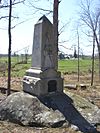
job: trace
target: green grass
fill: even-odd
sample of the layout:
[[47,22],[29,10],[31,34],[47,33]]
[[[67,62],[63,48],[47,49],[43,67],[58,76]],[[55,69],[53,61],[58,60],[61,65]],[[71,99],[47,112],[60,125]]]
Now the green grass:
[[[30,68],[31,66],[31,61],[29,57],[28,62],[27,64],[23,63],[22,62],[23,59],[20,57],[21,58],[16,57],[12,57],[11,60],[11,68],[12,66],[11,71],[11,76],[14,77],[21,77],[25,75],[26,70]],[[7,57],[4,57],[0,58],[0,64],[1,68],[0,66],[1,71],[0,72],[0,76],[7,76],[7,66],[8,68],[7,64],[8,60]],[[4,66],[6,67],[3,67]]]
[[[66,72],[69,73],[73,73],[71,72],[75,73],[74,72],[76,73],[78,70],[78,60],[74,59],[75,60],[59,60],[58,64],[58,68],[61,72],[66,73]],[[90,69],[91,71],[91,67],[92,61],[91,59],[83,59],[85,60],[80,59],[79,63],[80,69],[81,72],[85,72],[85,73],[89,71]],[[98,64],[97,66],[98,62],[99,61],[95,60],[95,71],[98,71],[98,66],[97,68]]]
[[30,68],[31,67],[30,63],[26,64],[18,64],[13,68],[12,69],[12,74],[11,72],[12,76],[13,77],[21,77],[25,75],[26,70]]
[[[12,77],[23,77],[25,75],[25,71],[31,67],[31,57],[29,57],[28,62],[29,63],[25,64],[21,63],[22,60],[22,58],[14,57],[12,57],[12,74],[11,72]],[[59,60],[58,63],[58,67],[59,71],[61,71],[63,73],[69,73],[69,74],[73,73],[77,73],[78,65],[78,61],[74,59],[73,60],[69,59],[71,60]],[[88,71],[92,69],[91,68],[92,60],[90,59],[84,59],[83,61],[81,58],[79,63],[80,65],[80,72],[82,73],[86,73],[86,74],[90,72]],[[5,65],[6,67],[4,68],[6,68],[3,72],[1,68],[0,75],[1,76],[7,76],[7,57],[3,57],[1,58],[0,59],[0,64],[3,69]],[[95,71],[98,72],[98,60],[95,60]],[[19,61],[20,63],[18,63]]]

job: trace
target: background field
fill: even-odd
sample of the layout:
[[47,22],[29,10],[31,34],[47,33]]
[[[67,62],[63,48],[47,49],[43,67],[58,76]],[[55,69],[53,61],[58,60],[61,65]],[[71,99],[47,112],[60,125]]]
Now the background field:
[[[31,67],[31,56],[28,56],[27,64],[25,61],[25,57],[17,56],[19,57],[12,57],[12,76],[16,76],[21,77],[25,74],[25,70],[26,70]],[[59,71],[61,71],[63,73],[71,74],[76,73],[77,75],[78,69],[78,63],[77,59],[68,59],[66,60],[59,60],[58,63],[58,67]],[[92,59],[90,58],[86,58],[84,59],[80,59],[79,63],[80,65],[79,64],[80,68],[80,75],[86,73],[86,74],[90,74],[91,72]],[[3,76],[5,72],[5,76],[7,76],[7,57],[1,57],[0,60],[0,76]],[[98,74],[98,59],[95,59],[95,74],[99,75]]]
[[[67,59],[63,60],[58,60],[58,70],[61,71],[62,77],[64,78],[64,82],[67,83],[77,84],[78,82],[78,60],[76,59]],[[15,78],[22,79],[25,74],[25,71],[31,67],[31,56],[28,56],[27,58],[27,62],[26,64],[26,60],[25,56],[18,56],[14,57],[14,55],[11,60],[12,67],[11,74],[12,79]],[[92,59],[90,58],[86,58],[84,59],[80,59],[79,64],[79,70],[80,68],[79,75],[79,83],[91,84],[91,71]],[[1,57],[0,60],[0,75],[1,79],[3,77],[7,78],[7,57]],[[98,66],[98,59],[95,59],[95,64],[94,68],[95,66],[94,75],[94,84],[97,85],[99,84]]]

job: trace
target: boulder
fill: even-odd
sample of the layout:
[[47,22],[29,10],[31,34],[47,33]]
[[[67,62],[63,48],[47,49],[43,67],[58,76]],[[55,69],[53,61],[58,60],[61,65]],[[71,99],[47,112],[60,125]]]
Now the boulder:
[[18,123],[24,125],[35,126],[44,127],[42,126],[49,127],[58,127],[62,126],[67,127],[70,125],[74,125],[75,129],[76,130],[83,131],[81,132],[87,133],[91,132],[92,133],[97,133],[95,125],[100,124],[100,109],[98,109],[98,107],[92,104],[87,100],[83,98],[78,95],[69,92],[61,93],[62,92],[51,93],[48,95],[43,96],[39,97],[33,96],[27,93],[21,92],[16,92],[7,97],[4,101],[0,103],[0,120],[7,120]]
[[53,127],[62,126],[65,121],[65,118],[61,112],[60,114],[60,111],[49,108],[42,103],[38,98],[27,93],[21,92],[16,92],[7,97],[0,105],[0,119],[3,120],[9,120],[9,121],[24,125],[37,126],[42,126]]

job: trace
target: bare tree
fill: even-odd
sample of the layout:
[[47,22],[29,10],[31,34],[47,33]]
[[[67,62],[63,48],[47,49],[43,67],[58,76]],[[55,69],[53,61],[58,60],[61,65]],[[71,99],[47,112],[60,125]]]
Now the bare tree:
[[[32,7],[34,11],[32,11],[32,14],[36,14],[38,12],[43,13],[41,14],[47,15],[53,13],[53,11],[49,9],[38,6],[35,5],[36,3],[42,1],[40,0],[32,1],[28,0],[28,5],[26,5]],[[48,1],[49,1],[50,0],[48,0]]]
[[[59,0],[54,0],[53,7],[53,27],[54,39],[54,43],[56,51],[58,51],[58,10],[59,4]],[[58,56],[58,52],[56,56],[57,58]],[[58,65],[57,63],[57,67],[58,69]],[[57,60],[57,59],[56,58],[56,60]]]
[[93,46],[92,59],[92,69],[91,82],[91,87],[93,85],[94,79],[94,56],[95,44],[95,36],[93,34]]
[[80,68],[79,55],[79,47],[80,49],[79,42],[80,44],[79,39],[79,32],[77,27],[77,35],[78,41],[77,39],[78,43],[78,83],[80,79]]
[[[98,48],[100,51],[100,17],[99,20],[99,41]],[[99,82],[100,80],[100,52],[98,52],[99,54]]]
[[[100,11],[99,6],[98,8],[96,4],[96,8],[93,8],[93,4],[96,2],[93,0],[81,0],[81,3],[80,8],[81,6],[80,18],[85,25],[89,28],[92,33],[93,43],[93,50],[94,48],[95,43],[94,43],[96,40],[98,50],[99,58],[99,80],[100,78],[100,45],[98,36],[98,32],[97,32],[99,28],[98,27],[99,23],[98,25],[100,16]],[[93,74],[92,72],[92,79],[93,78]],[[92,60],[92,65],[94,64]],[[92,68],[93,69],[94,69],[93,65]],[[92,83],[93,79],[91,80],[91,81]],[[94,54],[93,52],[92,57]],[[95,70],[91,71],[94,72],[94,71]],[[89,36],[90,38],[90,35]]]
[[[9,9],[10,7],[10,0],[9,2],[5,2],[1,3],[2,2],[2,0],[0,1],[1,5],[0,6],[0,10]],[[12,2],[12,6],[14,6],[25,1],[26,0],[23,0],[19,1],[21,0],[16,1],[18,0],[13,0]],[[8,18],[9,20],[9,15],[5,14],[7,15],[0,16],[0,20],[3,19]],[[10,16],[13,18],[19,18],[12,15]],[[9,4],[8,5],[8,3],[9,3]]]
[[[26,0],[21,1],[17,1],[13,0],[15,1],[9,0],[9,2],[4,3],[0,5],[0,9],[5,9],[5,8],[9,9],[9,15],[8,16],[6,15],[0,17],[0,19],[8,18],[8,32],[9,42],[8,55],[8,82],[7,91],[7,95],[10,95],[11,81],[11,39],[12,41],[11,36],[11,28],[12,30],[11,21],[12,23],[11,19],[12,17],[15,18],[17,17],[12,16],[12,6],[23,2]],[[0,2],[1,4],[1,0]]]
[[12,0],[10,0],[9,13],[9,18],[8,25],[8,29],[9,43],[8,56],[8,85],[7,89],[8,87],[7,91],[7,95],[10,95],[10,90],[11,86],[10,88],[11,75],[11,22],[12,8]]

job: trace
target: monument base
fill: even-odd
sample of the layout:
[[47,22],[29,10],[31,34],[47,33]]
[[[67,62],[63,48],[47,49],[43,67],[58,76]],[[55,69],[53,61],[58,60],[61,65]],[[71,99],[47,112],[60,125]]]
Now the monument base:
[[32,68],[26,71],[26,76],[24,76],[23,81],[23,91],[27,92],[33,95],[39,96],[44,95],[51,93],[59,92],[63,92],[63,79],[61,77],[61,73],[56,71],[53,69],[51,69],[43,71],[36,69]]

